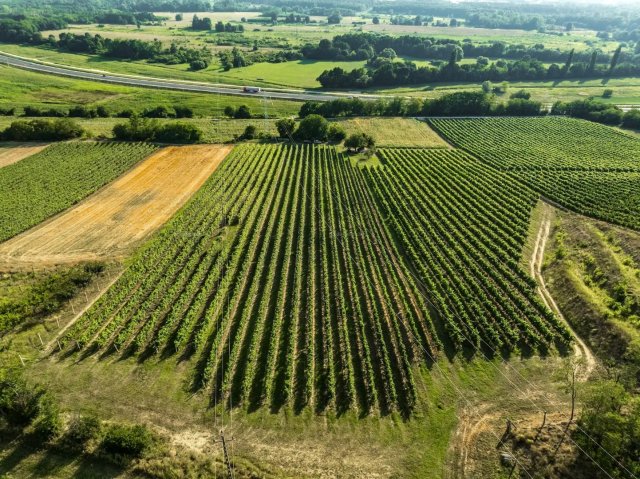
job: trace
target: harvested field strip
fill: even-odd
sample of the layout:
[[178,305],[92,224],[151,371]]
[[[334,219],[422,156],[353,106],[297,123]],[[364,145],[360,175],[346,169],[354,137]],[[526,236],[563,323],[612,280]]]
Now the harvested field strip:
[[45,143],[41,144],[27,143],[5,143],[0,145],[0,168],[10,165],[30,156],[38,153],[49,145]]
[[77,203],[122,174],[155,150],[155,146],[144,143],[65,142],[55,144],[23,160],[0,169],[0,243],[34,226]]
[[204,145],[198,146],[164,148],[137,165],[133,170],[71,209],[51,220],[0,245],[0,262],[48,263],[74,261],[121,255],[166,222],[212,174],[231,149],[229,146]]

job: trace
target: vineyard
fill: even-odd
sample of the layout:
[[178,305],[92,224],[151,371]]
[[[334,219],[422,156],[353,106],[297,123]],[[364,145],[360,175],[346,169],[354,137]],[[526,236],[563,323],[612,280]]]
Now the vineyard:
[[[514,193],[506,187],[509,178],[454,150],[388,150],[381,153],[385,166],[372,169],[355,168],[333,148],[321,146],[242,145],[238,146],[177,215],[133,258],[126,272],[67,333],[63,341],[68,354],[176,357],[194,365],[193,388],[209,391],[212,403],[236,407],[325,411],[354,409],[363,414],[397,411],[409,415],[417,398],[416,364],[427,364],[444,352],[472,351],[475,346],[505,352],[520,349],[544,350],[568,341],[568,333],[535,297],[532,280],[517,265],[535,195],[526,188]],[[472,186],[481,181],[482,192]]]
[[72,142],[53,145],[32,156],[0,169],[0,220],[0,242],[4,241],[78,202],[117,177],[153,151],[155,147],[147,144],[89,143]]
[[452,143],[499,170],[505,171],[547,198],[577,212],[640,230],[640,140],[611,128],[582,120],[549,117],[544,118],[439,119],[430,121],[431,126]]

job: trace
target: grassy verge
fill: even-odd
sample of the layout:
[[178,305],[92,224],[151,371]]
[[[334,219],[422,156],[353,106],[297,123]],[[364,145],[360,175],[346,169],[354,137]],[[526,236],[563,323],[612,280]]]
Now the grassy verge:
[[[0,65],[0,107],[16,107],[20,109],[29,106],[67,110],[72,106],[83,105],[93,108],[103,105],[112,113],[130,109],[137,111],[160,105],[170,106],[177,105],[191,108],[197,116],[223,116],[225,106],[237,107],[246,104],[253,112],[263,112],[265,108],[263,102],[256,98],[184,92],[124,86],[62,77],[38,73]],[[268,114],[275,116],[284,116],[297,114],[301,103],[293,101],[271,100],[267,106]]]

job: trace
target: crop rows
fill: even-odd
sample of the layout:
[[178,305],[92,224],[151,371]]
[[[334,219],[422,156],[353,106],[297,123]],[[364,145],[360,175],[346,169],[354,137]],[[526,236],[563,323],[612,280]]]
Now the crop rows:
[[52,145],[40,152],[16,163],[0,169],[0,230],[0,242],[4,241],[78,202],[118,176],[155,150],[154,146],[142,143],[104,143],[72,142]]
[[[534,198],[533,192],[509,193],[502,177],[458,152],[384,151],[385,167],[368,170],[356,168],[333,148],[316,146],[238,146],[184,208],[137,254],[124,274],[69,331],[64,340],[69,352],[149,356],[174,356],[194,364],[193,387],[210,391],[212,402],[230,407],[328,410],[410,414],[416,399],[416,365],[436,357],[450,343],[458,349],[485,341],[492,347],[510,349],[526,346],[542,349],[569,336],[534,296],[531,279],[517,266]],[[472,186],[477,174],[488,192],[480,194]],[[410,205],[420,205],[414,216]]]
[[523,343],[534,350],[555,343],[565,343],[569,338],[568,333],[555,316],[544,306],[535,293],[535,282],[518,266],[532,208],[536,195],[528,189],[506,189],[509,179],[505,174],[496,173],[462,152],[454,150],[385,150],[379,153],[386,167],[367,171],[369,182],[392,228],[433,306],[437,311],[455,348],[460,351],[467,342],[488,351],[512,350]]
[[431,120],[432,126],[452,143],[464,149],[488,164],[509,174],[547,198],[579,213],[640,230],[640,141],[626,134],[605,126],[581,120],[562,118],[492,118],[488,119],[463,119]]

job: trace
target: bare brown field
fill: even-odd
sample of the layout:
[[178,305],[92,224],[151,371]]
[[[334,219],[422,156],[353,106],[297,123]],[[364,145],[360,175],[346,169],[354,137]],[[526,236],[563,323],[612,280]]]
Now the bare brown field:
[[14,268],[38,264],[42,265],[121,257],[168,220],[210,176],[230,151],[231,146],[213,145],[183,146],[167,147],[155,153],[126,174],[77,205],[42,224],[0,245],[0,266]]
[[48,146],[48,144],[42,143],[7,143],[0,146],[0,168],[17,162],[27,157],[39,152]]

